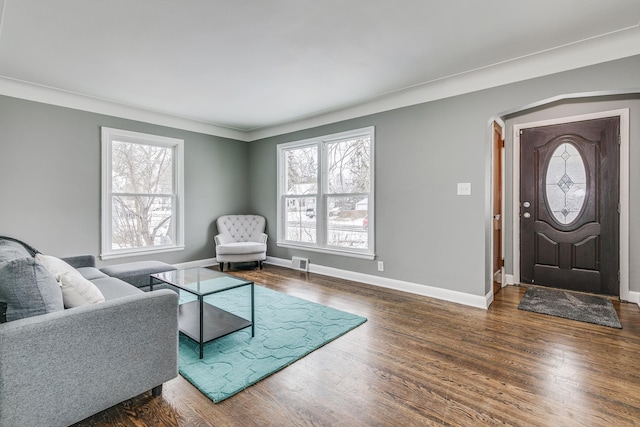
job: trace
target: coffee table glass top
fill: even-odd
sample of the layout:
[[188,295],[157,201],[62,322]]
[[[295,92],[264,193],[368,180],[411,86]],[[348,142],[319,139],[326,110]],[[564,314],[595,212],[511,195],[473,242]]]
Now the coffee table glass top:
[[199,296],[203,296],[212,294],[251,284],[252,282],[225,274],[211,269],[200,267],[195,267],[179,270],[169,271],[151,275],[155,278]]

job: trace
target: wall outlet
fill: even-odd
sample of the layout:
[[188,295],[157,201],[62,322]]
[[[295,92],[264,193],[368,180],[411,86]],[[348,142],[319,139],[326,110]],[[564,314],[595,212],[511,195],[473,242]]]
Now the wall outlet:
[[382,272],[383,270],[384,272],[384,265],[383,261],[378,261],[377,265],[378,269],[378,271]]
[[457,186],[457,195],[471,195],[471,183],[458,183]]

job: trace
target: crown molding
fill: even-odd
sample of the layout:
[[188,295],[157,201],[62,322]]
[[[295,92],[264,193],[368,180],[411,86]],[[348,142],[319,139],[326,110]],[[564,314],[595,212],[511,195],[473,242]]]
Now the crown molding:
[[102,99],[13,79],[0,76],[0,95],[12,97],[95,113],[107,115],[185,130],[243,141],[248,141],[246,132],[217,125],[157,112]]
[[640,26],[635,26],[630,28],[544,51],[429,82],[383,95],[364,103],[278,125],[248,131],[248,140],[252,141],[283,134],[400,108],[455,96],[490,88],[611,61],[640,54]]
[[640,26],[629,28],[492,65],[385,94],[365,102],[267,127],[245,131],[144,109],[119,103],[0,76],[0,94],[17,98],[134,120],[248,142],[364,116],[468,93],[628,57],[640,54]]

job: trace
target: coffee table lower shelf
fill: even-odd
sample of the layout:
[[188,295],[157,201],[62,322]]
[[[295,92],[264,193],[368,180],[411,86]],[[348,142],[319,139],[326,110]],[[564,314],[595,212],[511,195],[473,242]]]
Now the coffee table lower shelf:
[[207,303],[203,303],[203,339],[200,343],[200,320],[199,303],[197,300],[186,303],[180,305],[178,315],[179,331],[201,345],[213,340],[245,328],[252,326],[252,322]]

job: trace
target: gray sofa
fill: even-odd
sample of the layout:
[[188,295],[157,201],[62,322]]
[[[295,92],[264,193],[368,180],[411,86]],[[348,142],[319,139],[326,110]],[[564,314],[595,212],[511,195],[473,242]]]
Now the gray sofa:
[[[57,296],[39,308],[46,312],[12,320],[23,307],[16,307],[15,294],[24,288],[6,282],[17,271],[25,271],[26,281],[34,271],[40,278],[33,298],[37,299],[51,290],[49,278],[41,270],[28,246],[24,258],[15,244],[0,239],[0,263],[0,291],[0,300],[6,303],[6,322],[0,324],[0,427],[41,426],[68,426],[121,402],[151,390],[154,397],[161,393],[163,383],[177,376],[178,311],[178,295],[171,290],[163,289],[152,292],[145,292],[119,279],[108,276],[96,268],[94,256],[83,256],[63,259],[97,287],[104,296],[105,301],[66,309],[60,308]],[[7,300],[13,302],[13,310]]]

